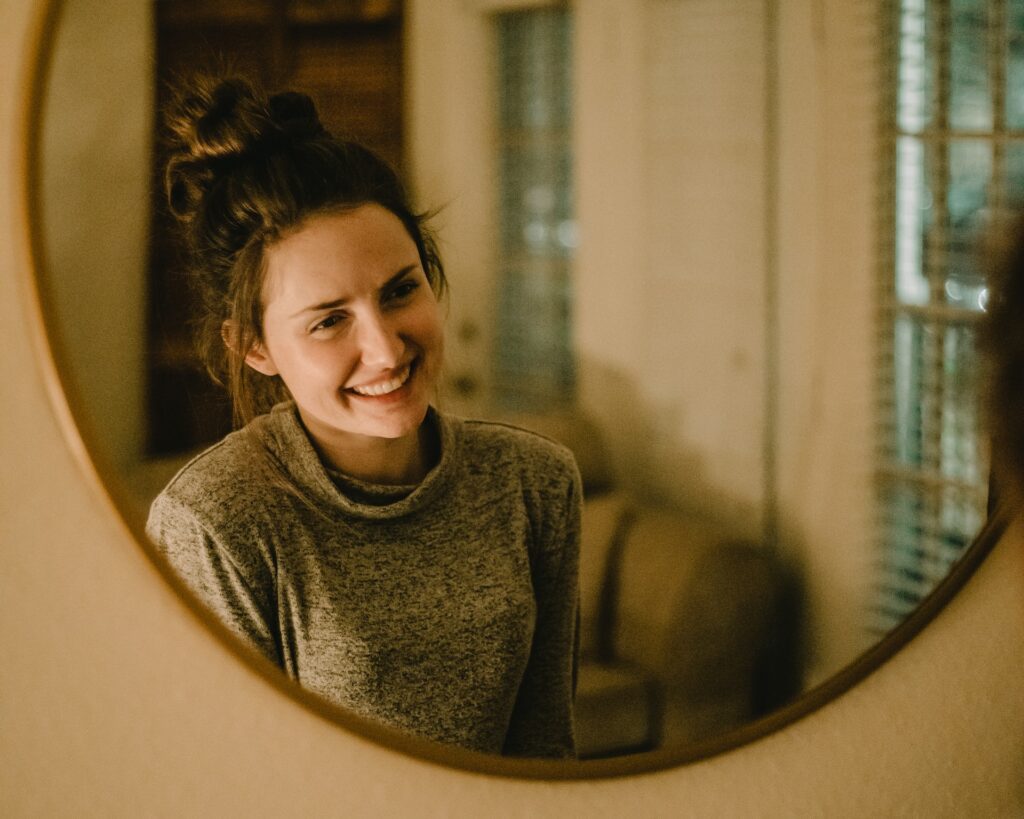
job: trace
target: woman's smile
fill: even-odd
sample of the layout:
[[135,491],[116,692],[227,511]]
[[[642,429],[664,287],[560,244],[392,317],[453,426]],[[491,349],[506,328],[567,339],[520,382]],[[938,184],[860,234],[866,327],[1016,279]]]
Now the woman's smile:
[[361,397],[380,398],[395,397],[396,392],[406,384],[410,378],[414,362],[410,362],[402,368],[393,376],[386,380],[345,388],[346,392],[354,393]]

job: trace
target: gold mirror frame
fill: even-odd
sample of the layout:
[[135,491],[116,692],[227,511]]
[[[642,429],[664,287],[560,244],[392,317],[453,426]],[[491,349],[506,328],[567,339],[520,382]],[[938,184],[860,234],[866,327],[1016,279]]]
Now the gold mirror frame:
[[830,678],[774,712],[711,739],[683,746],[603,759],[579,761],[546,761],[493,756],[434,743],[361,718],[301,688],[261,655],[257,655],[216,619],[181,581],[144,534],[144,520],[115,470],[105,461],[80,396],[62,373],[68,359],[56,330],[45,319],[53,314],[44,280],[51,275],[43,252],[39,181],[42,96],[52,61],[55,28],[61,0],[39,0],[31,31],[16,120],[14,175],[21,183],[17,195],[27,253],[20,276],[35,357],[62,434],[86,480],[103,505],[124,523],[126,533],[139,544],[158,573],[193,615],[233,654],[268,683],[330,722],[392,750],[436,764],[492,776],[546,780],[570,780],[620,777],[657,771],[705,760],[773,734],[828,704],[877,670],[929,624],[971,577],[1004,533],[1009,517],[1004,507],[992,516],[949,573],[900,625]]

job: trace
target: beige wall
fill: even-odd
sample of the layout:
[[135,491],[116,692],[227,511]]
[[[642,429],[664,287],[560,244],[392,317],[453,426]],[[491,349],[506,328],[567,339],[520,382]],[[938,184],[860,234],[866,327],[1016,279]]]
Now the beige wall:
[[807,578],[818,675],[831,673],[863,649],[868,638],[865,621],[871,594],[874,512],[871,478],[873,450],[874,301],[878,131],[877,68],[878,2],[799,2],[776,3],[779,35],[777,50],[779,84],[777,121],[776,264],[778,365],[776,439],[780,542],[802,561]]
[[574,273],[576,339],[580,357],[582,401],[611,434],[620,474],[639,492],[682,506],[721,516],[756,537],[760,534],[765,394],[766,272],[765,33],[764,4],[746,0],[701,0],[697,2],[638,2],[603,5],[608,11],[577,10],[577,160],[581,244]]
[[558,784],[497,779],[455,771],[395,754],[329,724],[283,697],[211,639],[160,578],[77,463],[47,395],[46,368],[38,363],[39,335],[30,318],[15,125],[24,90],[25,39],[32,2],[0,0],[0,308],[0,366],[5,421],[0,430],[0,812],[7,816],[252,816],[291,815],[508,816],[867,816],[1011,816],[1024,810],[1024,686],[1024,533],[1018,531],[997,548],[962,594],[916,641],[870,678],[825,709],[766,739],[702,764],[631,779]]

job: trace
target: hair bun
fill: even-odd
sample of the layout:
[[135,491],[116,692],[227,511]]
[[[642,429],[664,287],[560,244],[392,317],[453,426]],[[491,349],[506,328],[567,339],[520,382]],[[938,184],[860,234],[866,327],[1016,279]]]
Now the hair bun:
[[211,187],[240,161],[265,156],[294,141],[318,137],[326,133],[318,117],[315,105],[309,96],[295,92],[282,92],[269,98],[245,79],[234,77],[220,79],[203,76],[185,85],[168,108],[166,119],[169,134],[170,154],[166,170],[165,185],[170,208],[177,217],[186,221],[190,219]]
[[310,138],[322,135],[326,132],[319,119],[314,102],[307,94],[291,91],[287,91],[270,96],[268,105],[271,118],[286,137],[293,138]]
[[269,128],[273,128],[267,103],[247,81],[237,78],[219,80],[203,77],[193,82],[172,102],[167,115],[173,150],[192,159],[217,159],[244,153],[260,140]]

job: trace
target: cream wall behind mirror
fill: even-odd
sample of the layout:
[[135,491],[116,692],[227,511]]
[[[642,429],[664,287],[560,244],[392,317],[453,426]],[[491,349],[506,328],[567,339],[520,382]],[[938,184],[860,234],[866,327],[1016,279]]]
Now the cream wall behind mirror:
[[[756,535],[763,502],[765,391],[776,390],[776,488],[783,527],[806,572],[817,648],[811,680],[827,679],[869,646],[861,623],[866,605],[870,512],[871,322],[873,163],[875,149],[873,75],[862,63],[843,86],[814,67],[851,64],[870,55],[873,17],[869,3],[852,10],[822,9],[808,18],[749,2],[715,3],[579,4],[576,8],[579,219],[584,240],[576,266],[576,342],[580,353],[582,402],[607,430],[621,479],[649,493],[690,506],[718,494]],[[147,486],[147,465],[141,459],[142,290],[152,115],[151,22],[146,4],[123,2],[100,20],[82,0],[67,0],[58,32],[43,127],[41,213],[54,311],[49,318],[93,439],[132,485]],[[488,244],[459,238],[488,236],[486,195],[477,181],[488,176],[485,70],[466,69],[487,64],[486,15],[502,3],[410,3],[412,170],[426,196],[450,203],[441,218],[454,286],[452,326],[479,321],[493,300]],[[767,31],[778,13],[780,68],[776,114],[769,109]],[[486,379],[481,343],[453,347],[453,370],[468,369]],[[770,328],[780,349],[774,383],[763,342]],[[640,432],[657,441],[684,442],[684,450],[633,446]],[[690,291],[700,294],[681,317],[663,306]],[[767,327],[769,279],[779,291],[777,324]],[[807,162],[826,140],[833,157],[829,165]],[[459,49],[436,49],[440,30],[464,45]],[[634,107],[607,117],[608,97]],[[707,77],[720,77],[730,93],[716,95]],[[624,391],[630,393],[631,415],[620,415]],[[679,282],[675,268],[700,272]]]
[[[33,105],[27,77],[35,58],[41,5],[1,0],[0,13],[0,154],[10,172],[0,175],[0,312],[5,422],[0,428],[0,517],[3,521],[0,638],[4,651],[0,792],[5,815],[33,815],[325,815],[346,811],[366,815],[716,815],[1016,815],[1024,804],[1019,775],[1024,756],[1020,732],[1004,730],[1024,720],[1018,669],[1024,661],[1024,550],[1019,530],[999,545],[965,589],[920,637],[860,685],[828,707],[763,740],[698,765],[634,779],[568,783],[517,782],[441,768],[364,741],[296,705],[213,642],[143,555],[106,498],[98,494],[72,443],[55,381],[31,295],[28,226],[22,191],[25,169],[25,118]],[[809,19],[812,4],[785,3],[784,14]],[[841,14],[845,3],[815,7]]]

